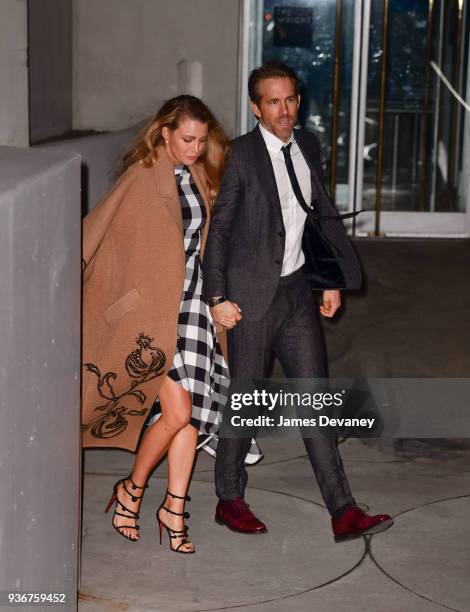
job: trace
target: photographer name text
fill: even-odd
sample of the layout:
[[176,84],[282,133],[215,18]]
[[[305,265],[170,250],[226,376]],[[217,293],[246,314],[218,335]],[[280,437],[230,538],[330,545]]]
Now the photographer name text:
[[318,417],[306,418],[287,418],[282,415],[279,416],[278,420],[270,416],[262,415],[252,418],[244,418],[239,415],[233,415],[231,418],[231,424],[235,427],[263,427],[267,428],[271,427],[358,427],[371,429],[374,426],[375,418],[335,418],[324,415],[319,415]]

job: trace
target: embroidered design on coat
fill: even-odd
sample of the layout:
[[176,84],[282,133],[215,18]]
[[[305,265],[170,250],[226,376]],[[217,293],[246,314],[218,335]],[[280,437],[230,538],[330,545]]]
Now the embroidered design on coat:
[[100,369],[93,363],[84,363],[86,370],[96,375],[98,393],[106,402],[98,406],[93,411],[105,412],[82,426],[82,432],[91,428],[91,435],[98,438],[111,438],[117,436],[125,430],[128,424],[127,416],[142,416],[149,410],[144,407],[140,410],[131,410],[123,404],[123,401],[131,396],[135,397],[142,406],[146,400],[146,395],[139,387],[150,380],[162,375],[166,362],[165,353],[152,345],[153,339],[141,332],[136,340],[137,348],[128,355],[125,361],[125,368],[131,380],[129,388],[117,396],[110,381],[117,379],[117,374],[111,371],[102,375]]

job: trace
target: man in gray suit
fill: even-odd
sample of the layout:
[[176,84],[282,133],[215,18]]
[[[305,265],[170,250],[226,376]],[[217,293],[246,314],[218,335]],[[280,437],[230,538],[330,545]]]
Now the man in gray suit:
[[[213,210],[203,264],[203,290],[215,321],[228,329],[228,355],[231,377],[246,379],[267,377],[272,353],[279,359],[285,375],[290,378],[326,378],[327,371],[323,339],[316,305],[308,278],[318,279],[322,273],[309,249],[302,246],[306,233],[307,214],[321,220],[321,233],[337,257],[329,281],[331,286],[323,291],[320,312],[324,317],[333,317],[341,305],[340,288],[357,288],[361,282],[360,268],[356,256],[342,225],[321,184],[321,156],[319,143],[313,133],[295,129],[300,100],[297,76],[289,67],[277,62],[269,62],[251,73],[248,86],[253,112],[260,122],[253,131],[233,141],[220,191]],[[388,515],[369,516],[358,508],[351,494],[335,439],[323,436],[304,439],[305,446],[327,508],[332,517],[333,532],[337,541],[383,530],[393,523]],[[263,533],[267,527],[251,511],[243,499],[247,478],[244,461],[250,446],[250,439],[223,438],[219,441],[216,463],[216,491],[219,501],[216,511],[216,520],[234,530],[247,533]]]

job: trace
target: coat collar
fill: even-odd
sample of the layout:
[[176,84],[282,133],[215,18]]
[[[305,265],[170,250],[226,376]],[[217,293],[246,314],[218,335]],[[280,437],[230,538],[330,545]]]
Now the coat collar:
[[[295,141],[299,147],[311,171],[314,170],[314,166],[313,161],[305,144],[302,130],[298,129],[294,129],[289,142]],[[251,133],[255,141],[255,146],[260,147],[264,145],[263,148],[267,150],[267,145],[266,140],[261,131],[259,123],[252,131]],[[272,143],[281,143],[282,141],[265,130],[265,134],[267,132]]]
[[167,198],[173,198],[178,199],[178,194],[175,180],[174,165],[167,155],[165,147],[161,145],[156,148],[156,159],[153,165],[153,169],[156,181],[156,189],[159,196]]
[[320,165],[322,160],[318,159],[314,160],[310,152],[310,150],[306,145],[304,138],[304,132],[301,130],[295,130],[295,139],[310,169],[312,193],[319,197],[325,197],[329,199],[316,168],[315,161]]
[[277,155],[281,154],[282,148],[288,144],[295,142],[294,135],[293,131],[287,143],[285,143],[279,138],[268,130],[260,123],[258,123],[259,130],[262,135],[265,142],[267,148],[270,153]]
[[[258,124],[251,132],[254,139],[254,145],[257,150],[261,173],[268,178],[267,185],[268,194],[271,200],[275,205],[277,201],[280,209],[280,204],[274,172],[266,144]],[[298,129],[293,129],[293,136],[310,170],[312,194],[323,194],[323,188],[317,174],[312,156],[309,149],[305,143],[303,131]]]
[[[164,145],[159,145],[156,150],[157,156],[153,167],[156,179],[156,187],[158,195],[168,198],[174,198],[178,199],[178,194],[175,180],[174,165],[168,156]],[[207,177],[203,165],[199,162],[197,162],[189,168],[192,176],[207,207],[208,203],[208,194]]]
[[313,160],[309,151],[305,144],[302,131],[300,130],[294,130],[293,133],[296,142],[298,146],[310,169],[311,173],[316,173],[314,165]]
[[[183,236],[183,229],[181,207],[175,178],[174,165],[168,156],[164,145],[159,145],[156,150],[157,156],[153,168],[155,179],[157,196],[163,198],[173,218],[177,225],[181,235]],[[206,210],[207,216],[207,220],[202,237],[202,242],[204,247],[207,232],[210,213],[207,177],[203,165],[197,162],[189,169],[203,200]]]

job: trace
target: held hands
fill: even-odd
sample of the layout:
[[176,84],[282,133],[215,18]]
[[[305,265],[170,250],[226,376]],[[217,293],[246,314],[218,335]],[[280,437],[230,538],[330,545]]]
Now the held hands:
[[336,290],[323,290],[323,302],[320,308],[320,312],[324,317],[332,318],[341,305],[341,298],[339,290],[335,289]]
[[214,321],[219,325],[227,329],[231,329],[242,319],[241,310],[237,304],[226,299],[225,301],[211,308],[210,311]]
[[[232,329],[242,318],[240,307],[236,303],[227,300],[210,309],[211,314],[215,323],[227,329]],[[332,318],[341,306],[341,299],[340,290],[327,290],[323,291],[323,302],[320,308],[320,313],[327,318]]]

